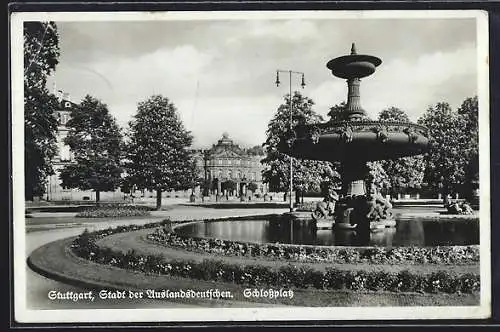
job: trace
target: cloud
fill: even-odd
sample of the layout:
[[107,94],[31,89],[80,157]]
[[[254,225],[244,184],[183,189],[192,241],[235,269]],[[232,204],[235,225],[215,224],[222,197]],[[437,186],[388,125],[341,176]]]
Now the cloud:
[[245,146],[260,144],[265,141],[265,131],[269,122],[274,115],[277,107],[281,102],[279,94],[274,96],[262,96],[258,98],[249,98],[235,97],[217,98],[207,97],[201,98],[194,104],[192,100],[181,100],[177,103],[180,116],[188,130],[192,131],[195,136],[194,145],[198,147],[207,147],[216,142],[221,136],[223,132],[228,132],[231,137],[238,143]]
[[144,99],[153,94],[163,94],[174,99],[185,98],[187,91],[193,91],[199,78],[217,55],[213,53],[202,52],[191,45],[180,45],[172,49],[159,49],[151,53],[144,54],[138,57],[108,57],[96,62],[83,64],[76,62],[62,62],[58,69],[56,77],[51,80],[57,79],[57,85],[64,89],[72,95],[74,99],[79,100],[87,93],[103,99],[105,103],[116,104],[125,104],[126,100],[133,108],[137,102]]
[[[476,72],[477,60],[475,47],[468,46],[449,52],[439,52],[428,54],[423,54],[414,61],[398,59],[388,63],[370,78],[366,82],[364,89],[365,105],[369,106],[371,115],[375,115],[382,109],[389,106],[396,106],[406,110],[411,119],[416,120],[429,106],[441,101],[448,102],[456,107],[467,97],[471,97],[477,93],[476,88],[477,83]],[[457,94],[456,91],[468,91],[468,95]]]
[[289,40],[295,42],[299,42],[306,39],[314,38],[317,34],[317,27],[315,22],[311,20],[280,20],[274,21],[252,20],[248,22],[249,28],[247,34],[247,36],[262,38],[277,38],[285,40]]

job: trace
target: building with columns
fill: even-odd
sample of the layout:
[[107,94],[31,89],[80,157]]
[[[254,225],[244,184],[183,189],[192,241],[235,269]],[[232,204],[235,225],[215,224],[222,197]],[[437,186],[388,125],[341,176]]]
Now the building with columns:
[[263,167],[260,161],[264,156],[261,147],[256,147],[248,149],[242,148],[233,141],[226,132],[211,148],[200,153],[198,159],[199,168],[203,163],[204,179],[208,186],[209,194],[216,195],[239,196],[248,194],[247,188],[250,183],[254,183],[256,187],[255,193],[263,193],[267,192],[267,188],[262,182],[262,173]]

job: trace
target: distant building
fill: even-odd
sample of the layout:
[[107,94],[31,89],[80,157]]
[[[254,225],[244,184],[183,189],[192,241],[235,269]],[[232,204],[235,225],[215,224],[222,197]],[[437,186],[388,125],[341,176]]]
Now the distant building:
[[74,157],[69,148],[64,142],[64,140],[67,135],[69,130],[66,126],[66,124],[70,118],[71,109],[76,105],[69,99],[69,96],[61,91],[55,92],[59,102],[59,108],[56,113],[58,124],[56,136],[58,152],[52,162],[55,173],[48,178],[46,191],[45,195],[47,200],[68,200],[72,199],[71,190],[67,190],[62,188],[60,179],[59,178],[60,172],[63,167],[72,161]]
[[263,167],[260,161],[263,157],[262,149],[255,148],[245,149],[234,143],[227,133],[224,133],[221,139],[208,150],[203,151],[203,159],[198,159],[199,168],[203,162],[204,177],[205,181],[208,186],[209,194],[227,194],[230,196],[238,196],[242,194],[247,194],[247,188],[250,183],[255,183],[257,187],[257,192],[265,192],[268,190],[262,182],[262,173]]

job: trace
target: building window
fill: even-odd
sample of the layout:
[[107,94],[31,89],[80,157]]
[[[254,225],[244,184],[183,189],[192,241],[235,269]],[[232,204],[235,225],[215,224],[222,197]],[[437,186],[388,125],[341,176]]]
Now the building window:
[[227,161],[228,166],[229,165],[231,165],[231,161],[229,158]]
[[61,113],[60,118],[61,120],[60,121],[61,125],[66,125],[66,124],[69,119],[69,114],[65,113]]

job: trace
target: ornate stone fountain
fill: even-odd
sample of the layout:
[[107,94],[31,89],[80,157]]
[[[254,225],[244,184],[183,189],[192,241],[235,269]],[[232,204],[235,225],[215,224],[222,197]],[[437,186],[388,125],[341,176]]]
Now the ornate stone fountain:
[[369,179],[369,171],[367,165],[369,161],[392,159],[425,153],[429,139],[428,128],[412,123],[370,121],[360,103],[360,79],[371,75],[382,62],[378,57],[367,55],[357,54],[354,42],[350,54],[330,60],[327,64],[333,75],[347,80],[348,90],[347,103],[345,109],[329,121],[324,123],[308,124],[300,124],[295,127],[295,137],[282,147],[281,151],[297,158],[328,161],[341,163],[340,171],[342,180],[341,196],[335,207],[334,220],[337,228],[353,228],[372,229],[395,225],[391,211],[391,205],[375,189]]

